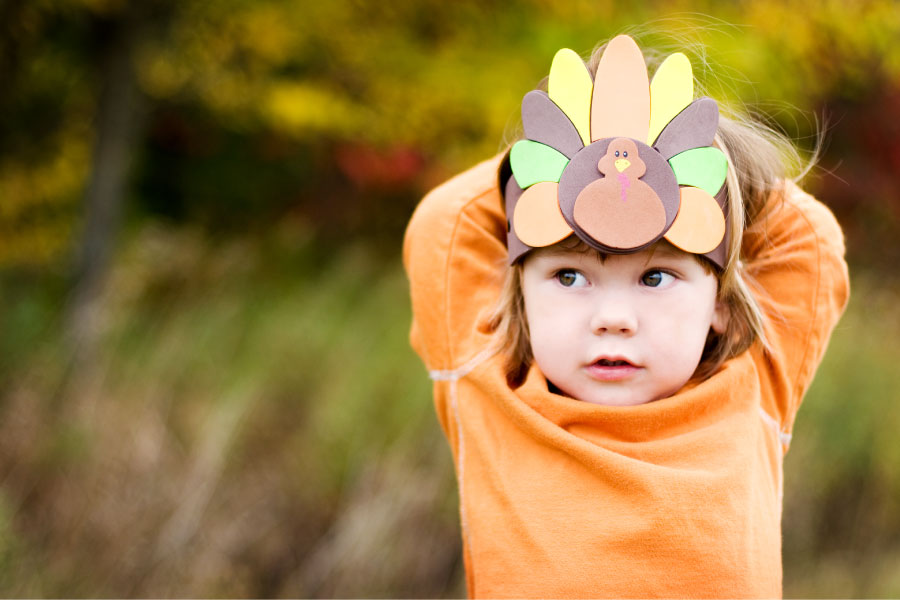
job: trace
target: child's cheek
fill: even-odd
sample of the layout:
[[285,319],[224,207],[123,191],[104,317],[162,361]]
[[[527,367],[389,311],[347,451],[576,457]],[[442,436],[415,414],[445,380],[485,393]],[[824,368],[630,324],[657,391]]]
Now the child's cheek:
[[565,359],[572,351],[572,347],[576,337],[572,322],[572,311],[562,302],[548,298],[535,298],[531,305],[526,307],[526,315],[528,319],[532,350],[535,360],[545,373],[556,371],[564,366]]
[[665,340],[667,353],[674,356],[682,356],[685,360],[696,355],[698,362],[709,331],[712,315],[711,307],[707,306],[701,299],[694,298],[689,301],[675,303],[675,313],[666,321],[670,330],[661,339]]

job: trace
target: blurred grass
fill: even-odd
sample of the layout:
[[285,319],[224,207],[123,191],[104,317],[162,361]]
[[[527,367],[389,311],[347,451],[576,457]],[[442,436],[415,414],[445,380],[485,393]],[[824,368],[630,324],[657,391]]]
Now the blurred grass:
[[[3,596],[455,597],[464,595],[455,485],[449,453],[433,414],[430,386],[423,367],[407,345],[409,311],[406,282],[394,250],[349,245],[330,256],[313,246],[304,227],[287,222],[264,237],[213,242],[197,229],[146,224],[130,235],[116,263],[105,304],[102,342],[95,358],[71,370],[56,324],[59,310],[54,281],[4,274],[0,287],[6,305],[0,315],[0,590]],[[855,276],[853,299],[800,414],[787,460],[784,524],[785,595],[805,597],[899,596],[900,588],[900,446],[895,442],[898,425],[900,290],[883,288],[872,274]]]
[[460,552],[452,467],[432,410],[429,379],[407,343],[409,314],[405,276],[395,263],[387,269],[378,253],[352,246],[330,258],[296,242],[297,230],[280,231],[264,244],[245,240],[213,245],[195,231],[165,229],[151,225],[140,230],[119,258],[105,303],[104,339],[97,357],[74,372],[66,372],[55,328],[41,324],[55,310],[37,284],[26,293],[20,280],[12,305],[3,314],[5,376],[2,390],[0,530],[0,594],[7,596],[421,596],[460,595]]

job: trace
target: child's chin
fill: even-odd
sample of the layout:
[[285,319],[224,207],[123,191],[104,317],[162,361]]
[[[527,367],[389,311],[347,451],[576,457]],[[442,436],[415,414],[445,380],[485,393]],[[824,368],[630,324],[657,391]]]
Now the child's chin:
[[571,397],[594,404],[608,406],[634,406],[644,404],[655,401],[657,397],[642,391],[625,389],[616,389],[615,386],[603,386],[608,389],[593,389],[585,390],[580,393],[570,395]]
[[642,405],[656,400],[656,398],[650,398],[643,396],[636,396],[634,397],[589,397],[582,399],[585,401],[594,404],[606,406],[621,406],[621,407]]
[[652,402],[660,398],[649,391],[620,383],[603,383],[591,381],[585,386],[583,381],[569,386],[559,386],[547,378],[549,391],[580,401],[598,405],[623,407],[640,405]]

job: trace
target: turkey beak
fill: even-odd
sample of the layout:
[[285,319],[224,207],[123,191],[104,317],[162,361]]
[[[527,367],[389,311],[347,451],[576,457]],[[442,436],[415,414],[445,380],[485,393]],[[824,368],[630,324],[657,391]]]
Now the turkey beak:
[[626,159],[619,159],[615,161],[615,167],[617,171],[621,173],[629,167],[631,163]]

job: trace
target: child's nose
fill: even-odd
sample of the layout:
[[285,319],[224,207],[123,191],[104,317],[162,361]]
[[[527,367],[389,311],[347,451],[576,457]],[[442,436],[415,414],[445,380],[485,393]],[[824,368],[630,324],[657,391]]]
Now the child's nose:
[[611,298],[603,301],[598,304],[592,316],[591,323],[592,331],[596,334],[612,333],[616,334],[633,335],[637,330],[637,317],[634,309],[630,302],[623,298]]

